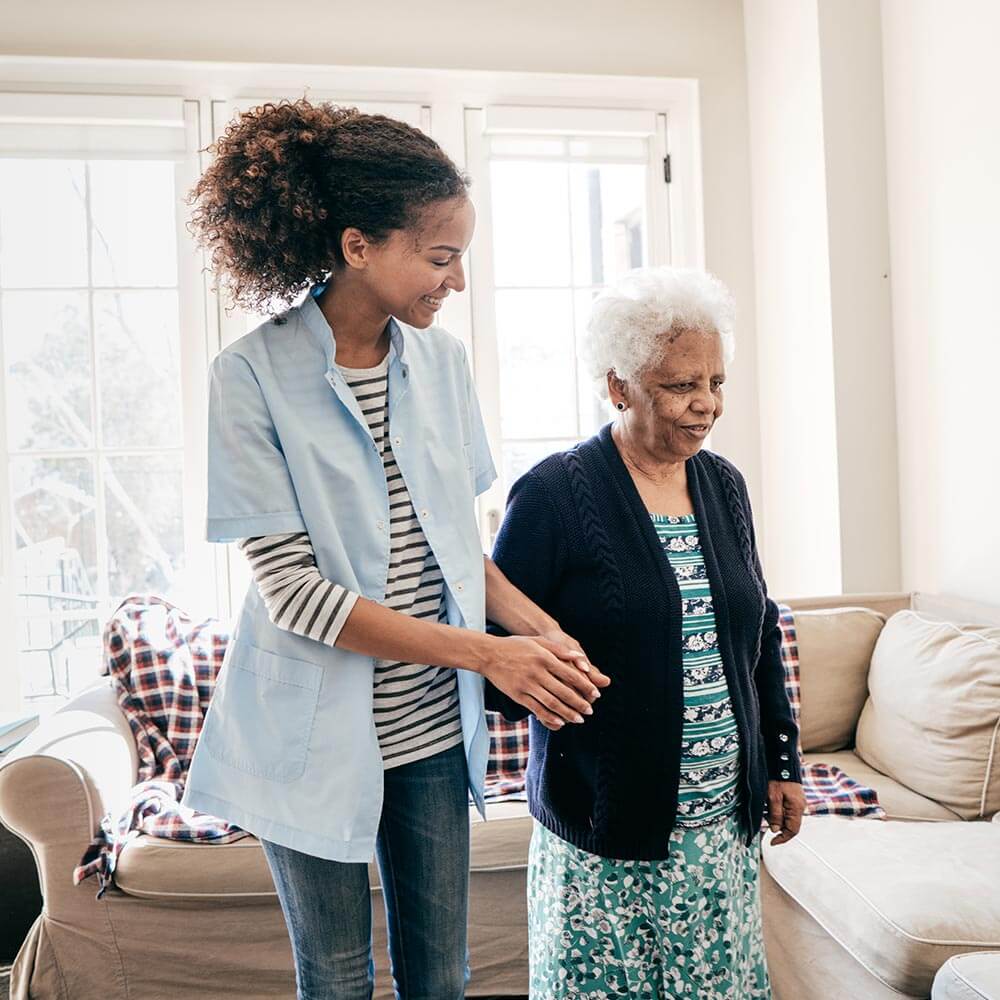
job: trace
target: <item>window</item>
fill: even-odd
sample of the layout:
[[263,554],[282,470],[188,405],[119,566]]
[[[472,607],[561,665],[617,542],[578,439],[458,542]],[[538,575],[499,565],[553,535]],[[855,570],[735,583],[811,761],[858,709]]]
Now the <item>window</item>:
[[[9,88],[47,79],[47,93],[0,92],[0,640],[0,710],[45,709],[94,679],[100,667],[102,625],[122,598],[134,592],[157,592],[197,615],[230,614],[239,607],[250,577],[239,553],[204,543],[206,384],[209,358],[262,321],[221,302],[185,227],[190,211],[183,199],[205,163],[205,148],[238,112],[264,101],[307,95],[402,119],[430,133],[472,177],[479,222],[467,264],[468,294],[448,298],[439,322],[467,346],[501,480],[480,502],[484,546],[491,542],[510,483],[540,457],[590,434],[606,419],[579,361],[579,337],[594,294],[630,266],[676,260],[695,265],[701,260],[696,94],[690,81],[618,80],[356,68],[214,67],[209,91],[202,71],[190,67],[97,61],[84,67],[40,59],[15,70]],[[669,123],[674,177],[669,187],[663,182]],[[622,108],[588,108],[586,102],[613,98]]]
[[197,130],[192,108],[176,98],[69,98],[50,95],[4,95],[0,123],[0,354],[4,403],[4,579],[16,647],[5,651],[4,661],[16,665],[3,687],[20,689],[22,701],[43,708],[94,677],[103,620],[130,593],[158,593],[181,604],[215,604],[212,553],[200,540],[202,523],[199,451],[206,344],[198,262],[183,231],[183,196],[197,169]]
[[595,432],[609,417],[595,393],[581,357],[581,339],[593,298],[609,283],[633,267],[670,262],[665,176],[665,116],[651,112],[502,106],[467,113],[468,160],[477,182],[473,192],[479,203],[479,227],[473,250],[476,358],[496,359],[479,368],[481,382],[493,375],[496,386],[480,386],[491,405],[486,416],[499,451],[501,482],[491,501],[490,532],[494,532],[507,488],[524,472],[547,454],[566,448]]

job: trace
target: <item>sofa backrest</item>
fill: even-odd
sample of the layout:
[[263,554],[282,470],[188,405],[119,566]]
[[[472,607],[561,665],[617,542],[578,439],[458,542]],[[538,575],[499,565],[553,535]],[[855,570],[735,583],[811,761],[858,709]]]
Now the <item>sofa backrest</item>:
[[802,752],[830,752],[853,747],[857,723],[868,696],[867,677],[874,644],[885,620],[891,615],[911,605],[911,593],[889,592],[800,598],[784,601],[794,612],[798,647],[801,693],[800,731]]
[[868,697],[868,674],[873,650],[886,619],[883,614],[864,607],[847,607],[834,609],[794,611],[794,617],[799,659],[800,685],[800,741],[803,752],[835,751],[853,747],[859,718]]

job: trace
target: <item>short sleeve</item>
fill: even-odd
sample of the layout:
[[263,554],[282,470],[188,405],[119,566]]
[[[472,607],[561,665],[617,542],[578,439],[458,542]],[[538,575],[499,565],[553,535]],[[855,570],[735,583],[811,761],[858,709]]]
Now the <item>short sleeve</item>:
[[495,482],[497,475],[491,452],[478,398],[465,350],[463,345],[463,363],[466,386],[470,424],[470,445],[472,453],[473,478],[475,495],[479,496]]
[[208,497],[207,540],[215,542],[230,542],[241,538],[306,531],[289,469],[259,383],[246,358],[224,351],[215,360],[211,368],[209,388],[208,439]]

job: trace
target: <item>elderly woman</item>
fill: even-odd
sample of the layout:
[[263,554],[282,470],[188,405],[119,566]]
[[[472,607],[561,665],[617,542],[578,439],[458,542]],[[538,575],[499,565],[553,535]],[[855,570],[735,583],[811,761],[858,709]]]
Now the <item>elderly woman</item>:
[[[575,448],[544,459],[514,485],[493,558],[510,580],[579,640],[590,659],[613,679],[584,725],[548,728],[532,718],[528,794],[534,825],[529,866],[531,996],[548,1000],[565,997],[769,998],[758,893],[759,833],[765,811],[777,845],[797,834],[804,805],[797,754],[797,732],[784,687],[777,608],[768,596],[757,555],[749,501],[744,479],[730,462],[702,447],[723,411],[725,361],[732,351],[733,304],[722,283],[702,272],[658,268],[633,271],[595,302],[586,344],[592,375],[617,412],[615,421]],[[510,718],[524,717],[525,711],[495,690],[491,704]]]

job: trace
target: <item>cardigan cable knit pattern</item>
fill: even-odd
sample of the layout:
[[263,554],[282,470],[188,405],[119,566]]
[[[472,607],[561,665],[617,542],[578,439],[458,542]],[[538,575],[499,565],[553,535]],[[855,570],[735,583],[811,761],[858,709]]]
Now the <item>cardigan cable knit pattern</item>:
[[[532,718],[527,783],[530,812],[548,829],[583,850],[606,857],[650,860],[665,857],[676,820],[683,718],[682,615],[680,587],[651,520],[611,437],[610,424],[591,440],[541,461],[514,485],[492,557],[507,577],[581,643],[591,660],[613,679],[585,722],[550,732]],[[759,566],[747,491],[739,472],[722,457],[703,450],[687,462],[688,489],[696,513],[722,659],[740,739],[740,821],[748,842],[758,833],[765,808],[768,779],[800,781],[796,726],[785,690],[776,604],[768,598]],[[487,705],[514,720],[528,712],[488,685]]]
[[[566,452],[566,463],[581,525],[605,571],[601,574],[599,597],[603,612],[611,623],[621,620],[623,608],[621,579],[608,536],[597,510],[587,478],[583,471],[579,455],[574,451]],[[618,804],[616,800],[621,785],[616,779],[617,756],[609,754],[600,757],[598,782],[608,792],[595,802],[593,820],[595,829],[604,830],[608,828],[609,814],[613,814]],[[621,712],[623,702],[620,697],[610,702],[611,709],[604,723],[614,730],[627,723]],[[621,643],[612,637],[612,656],[617,659],[621,654]]]

